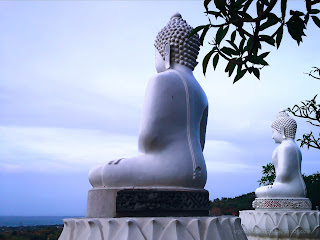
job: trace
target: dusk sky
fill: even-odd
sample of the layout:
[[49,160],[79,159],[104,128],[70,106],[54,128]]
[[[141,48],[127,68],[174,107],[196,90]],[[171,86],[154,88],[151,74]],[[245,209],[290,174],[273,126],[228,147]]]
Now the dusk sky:
[[[142,108],[146,86],[150,77],[156,73],[154,65],[154,41],[157,34],[167,23],[172,15],[177,12],[193,27],[207,23],[202,0],[194,1],[0,1],[0,194],[0,215],[66,215],[85,216],[87,193],[91,187],[88,181],[88,172],[93,166],[118,158],[134,156],[138,153],[137,142]],[[208,174],[206,189],[210,192],[210,199],[236,196],[254,191],[259,185],[257,181],[261,178],[261,166],[271,162],[272,152],[277,146],[271,137],[271,124],[281,110],[320,94],[320,81],[307,76],[312,66],[320,66],[320,29],[310,20],[303,43],[299,46],[286,32],[279,50],[274,49],[266,59],[270,65],[262,70],[260,80],[248,75],[235,84],[224,72],[225,64],[219,64],[215,72],[211,67],[211,61],[205,78],[202,72],[201,61],[210,48],[208,44],[201,48],[194,74],[206,93],[209,101],[209,114],[206,143],[204,152]],[[302,172],[308,174],[320,171],[320,151],[303,148]],[[312,127],[302,119],[295,118],[298,123],[297,139],[311,130],[317,133],[317,129]],[[300,9],[304,7],[304,0],[290,0],[287,8]]]

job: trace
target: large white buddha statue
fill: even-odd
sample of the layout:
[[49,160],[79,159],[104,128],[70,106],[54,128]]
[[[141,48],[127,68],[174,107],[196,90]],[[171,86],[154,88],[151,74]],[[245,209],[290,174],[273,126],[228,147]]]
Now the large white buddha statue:
[[193,71],[195,66],[200,44],[198,35],[194,35],[190,38],[188,37],[192,29],[178,13],[171,17],[170,21],[158,34],[155,41],[155,66],[158,73],[150,79],[146,92],[138,142],[139,155],[129,158],[117,159],[95,167],[89,172],[89,180],[93,188],[107,188],[126,189],[135,188],[142,189],[146,188],[167,189],[173,188],[178,189],[202,189],[205,185],[207,176],[206,167],[202,151],[204,147],[208,110],[208,104],[206,95],[194,76]]
[[302,157],[301,152],[295,141],[295,137],[297,126],[296,121],[289,116],[284,110],[281,110],[277,118],[272,125],[273,135],[272,137],[276,143],[281,144],[273,151],[272,160],[275,167],[276,177],[273,185],[263,186],[256,189],[255,193],[257,198],[302,198],[306,197],[306,187],[301,174],[301,165]]

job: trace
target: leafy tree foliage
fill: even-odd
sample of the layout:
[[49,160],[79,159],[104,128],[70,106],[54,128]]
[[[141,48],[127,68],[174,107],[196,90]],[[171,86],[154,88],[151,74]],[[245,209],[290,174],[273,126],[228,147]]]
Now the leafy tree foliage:
[[[315,95],[313,99],[304,101],[305,102],[302,101],[300,106],[296,104],[292,108],[288,108],[288,111],[292,113],[294,116],[307,119],[309,120],[307,122],[314,126],[320,127],[320,104],[317,104],[316,99],[317,95]],[[311,146],[311,148],[319,149],[320,151],[320,132],[318,138],[314,135],[312,131],[310,131],[310,133],[303,134],[303,135],[302,139],[298,139],[296,140],[301,142],[300,147],[307,146],[308,150]]]
[[[320,20],[317,16],[320,12],[314,5],[320,3],[320,0],[305,0],[306,5],[304,10],[300,11],[290,10],[287,11],[287,6],[288,0],[211,0],[204,0],[205,13],[208,17],[209,24],[196,27],[190,34],[190,36],[201,31],[200,41],[203,46],[205,37],[209,30],[216,29],[216,34],[213,40],[209,43],[212,47],[203,60],[203,73],[205,75],[209,61],[213,55],[212,65],[215,70],[220,58],[227,60],[225,71],[230,76],[236,71],[234,83],[241,79],[246,73],[254,74],[259,80],[260,76],[260,71],[263,67],[268,65],[266,58],[270,52],[262,52],[262,45],[267,44],[279,48],[281,43],[284,31],[287,30],[292,38],[296,41],[298,45],[302,42],[302,37],[306,36],[304,32],[310,19],[320,28]],[[277,15],[273,12],[279,6],[281,14]],[[247,10],[255,8],[255,13],[250,15]],[[225,39],[229,31],[230,39]],[[289,18],[286,14],[289,13]]]
[[257,182],[259,182],[259,186],[264,185],[264,186],[268,185],[272,185],[274,181],[276,176],[275,172],[275,168],[273,164],[272,163],[268,163],[266,166],[262,166],[263,170],[262,171],[262,176],[260,180]]
[[256,193],[253,192],[246,194],[232,198],[223,198],[219,199],[219,198],[214,199],[211,203],[211,208],[210,213],[213,215],[239,215],[239,211],[246,210],[253,210],[252,205],[252,203],[255,198],[255,194]]
[[[309,198],[312,203],[313,209],[317,208],[316,207],[316,206],[320,206],[320,173],[316,171],[316,173],[309,175],[302,174],[304,182],[305,182],[307,190],[307,198]],[[276,174],[274,166],[272,163],[268,163],[266,166],[262,166],[262,176],[260,180],[258,181],[260,186],[261,185],[265,185],[264,186],[273,184],[276,176]]]
[[320,204],[320,173],[318,172],[311,175],[307,175],[303,174],[303,178],[307,188],[307,197],[311,200],[313,208],[315,209],[317,205],[319,208]]
[[61,234],[62,230],[62,225],[61,227],[53,226],[26,226],[24,227],[1,227],[0,232],[0,240],[53,240],[57,240]]

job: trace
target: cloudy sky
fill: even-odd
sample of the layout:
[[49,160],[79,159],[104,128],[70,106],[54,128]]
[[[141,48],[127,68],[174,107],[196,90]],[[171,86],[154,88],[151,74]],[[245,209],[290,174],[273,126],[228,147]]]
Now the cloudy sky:
[[[192,27],[207,23],[202,1],[1,1],[0,6],[0,190],[0,215],[85,215],[87,192],[91,187],[86,177],[89,169],[95,165],[117,158],[134,156],[137,152],[137,140],[144,94],[148,80],[155,73],[154,62],[154,39],[160,29],[167,24],[172,14],[179,11]],[[312,66],[320,66],[319,29],[310,21],[304,40],[300,47],[285,34],[282,46],[267,57],[270,66],[263,69],[260,81],[249,75],[234,85],[224,72],[225,65],[219,65],[216,71],[210,68],[204,78],[200,63],[193,73],[207,94],[210,107],[205,152],[208,174],[206,189],[210,191],[210,199],[235,196],[254,191],[258,186],[257,180],[261,178],[261,166],[271,161],[271,155],[276,145],[271,138],[271,124],[281,108],[290,107],[302,100],[310,99],[320,91],[320,82],[307,76],[304,72],[309,72]],[[303,157],[302,173],[310,174],[320,170],[320,151],[302,149]],[[312,128],[302,120],[296,119],[298,123],[298,137]],[[304,0],[294,0],[288,2],[290,8],[302,8]],[[198,62],[202,62],[203,57],[210,49],[207,45],[201,49]]]

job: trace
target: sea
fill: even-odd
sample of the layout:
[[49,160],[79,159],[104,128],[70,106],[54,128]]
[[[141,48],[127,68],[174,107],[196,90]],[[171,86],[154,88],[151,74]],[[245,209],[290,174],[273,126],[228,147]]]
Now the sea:
[[44,225],[63,225],[63,223],[62,219],[69,218],[75,218],[80,216],[0,216],[0,227],[4,227],[2,226],[9,227],[29,226]]

